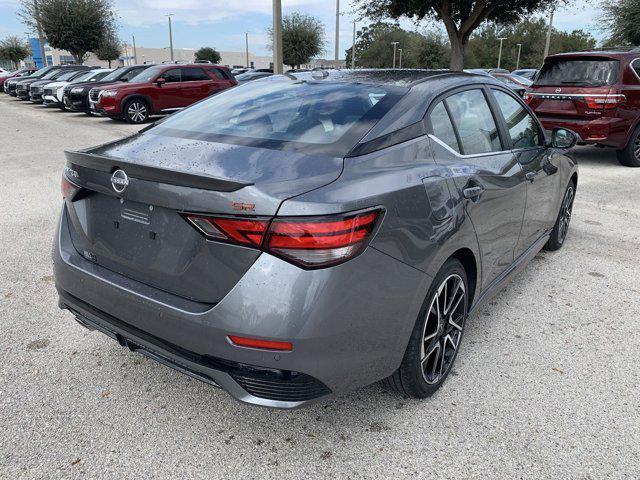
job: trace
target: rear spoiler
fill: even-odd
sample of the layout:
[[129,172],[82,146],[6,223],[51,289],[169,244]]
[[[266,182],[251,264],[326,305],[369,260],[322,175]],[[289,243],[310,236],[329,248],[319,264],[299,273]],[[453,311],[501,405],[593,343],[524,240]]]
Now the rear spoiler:
[[254,184],[250,182],[240,182],[233,180],[209,176],[202,173],[193,173],[151,166],[127,161],[117,158],[84,152],[72,151],[65,151],[66,158],[71,164],[109,173],[121,168],[131,178],[161,183],[222,192],[232,192]]

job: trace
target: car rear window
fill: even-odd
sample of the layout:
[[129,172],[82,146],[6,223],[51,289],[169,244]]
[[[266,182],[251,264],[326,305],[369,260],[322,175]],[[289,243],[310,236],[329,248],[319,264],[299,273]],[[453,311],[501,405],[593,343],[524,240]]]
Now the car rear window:
[[275,78],[256,84],[242,86],[227,90],[172,116],[150,131],[184,137],[269,148],[298,149],[308,151],[305,146],[315,146],[315,152],[346,154],[408,89],[399,87],[337,82],[306,81]]
[[553,59],[545,62],[535,82],[536,85],[554,85],[597,86],[611,85],[616,82],[618,78],[619,63],[618,60],[596,57],[583,57],[579,58]]

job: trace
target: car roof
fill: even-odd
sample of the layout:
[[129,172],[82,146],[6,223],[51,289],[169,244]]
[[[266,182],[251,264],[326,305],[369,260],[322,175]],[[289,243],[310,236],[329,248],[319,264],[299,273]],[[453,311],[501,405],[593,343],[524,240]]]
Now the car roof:
[[289,75],[297,79],[310,81],[341,82],[348,82],[379,85],[410,87],[423,83],[439,82],[444,81],[449,84],[462,83],[470,81],[481,83],[491,79],[491,77],[475,74],[471,72],[455,72],[448,70],[404,69],[358,69],[354,70],[344,69],[319,69],[309,72],[290,73]]
[[618,59],[628,57],[638,57],[640,54],[640,47],[611,47],[599,49],[598,48],[580,51],[568,52],[551,55],[547,59],[587,56],[590,57],[608,57]]

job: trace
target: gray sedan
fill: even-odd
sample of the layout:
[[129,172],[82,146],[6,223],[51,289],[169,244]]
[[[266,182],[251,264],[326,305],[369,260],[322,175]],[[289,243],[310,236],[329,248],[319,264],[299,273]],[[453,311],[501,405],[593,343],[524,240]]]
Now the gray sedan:
[[563,152],[577,140],[570,131],[557,129],[548,141],[539,122],[522,100],[502,83],[488,76],[414,70],[335,71],[272,76],[220,93],[124,139],[79,152],[68,152],[62,187],[63,205],[54,249],[55,279],[61,308],[69,310],[82,325],[112,337],[123,346],[224,390],[240,401],[270,407],[293,408],[381,380],[401,395],[425,399],[443,385],[459,352],[467,319],[541,249],[558,250],[566,240],[578,178],[576,163]]

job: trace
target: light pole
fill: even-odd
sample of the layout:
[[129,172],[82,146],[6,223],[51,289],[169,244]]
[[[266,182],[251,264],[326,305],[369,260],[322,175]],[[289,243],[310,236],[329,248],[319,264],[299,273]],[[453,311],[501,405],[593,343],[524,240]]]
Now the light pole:
[[356,37],[356,20],[354,20],[353,23],[353,40],[351,56],[351,69],[355,69],[355,57]]
[[547,33],[544,53],[543,60],[549,55],[550,43],[553,26],[553,21],[554,13],[555,9],[552,8],[550,14],[548,29]]
[[136,46],[135,37],[133,34],[132,37],[133,52],[134,58],[134,64],[137,64],[137,51]]
[[169,33],[170,53],[170,59],[173,64],[174,61],[174,52],[173,48],[172,29],[172,16],[175,14],[167,14],[168,20]]
[[393,67],[395,70],[396,64],[396,55],[397,47],[400,42],[396,42],[398,41],[394,42],[391,42],[391,45],[393,45]]
[[522,44],[520,43],[517,44],[518,48],[518,52],[516,66],[516,70],[520,69],[519,68],[519,65],[521,53]]
[[501,57],[502,53],[503,41],[507,38],[505,37],[501,37],[497,39],[501,42],[500,43],[499,52],[497,68],[499,69],[501,65]]
[[282,13],[281,0],[273,0],[273,66],[274,74],[283,74],[283,69],[282,34]]
[[398,49],[399,55],[399,67],[401,70],[402,66],[402,57],[403,49],[401,48]]
[[246,67],[249,68],[249,47],[248,36],[248,32],[245,33],[245,38],[246,56]]
[[336,0],[336,11],[335,34],[335,67],[338,68],[339,54],[339,27],[340,5],[340,0]]

